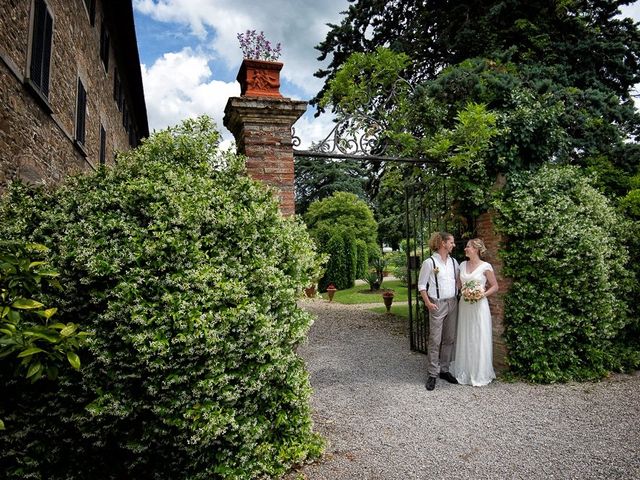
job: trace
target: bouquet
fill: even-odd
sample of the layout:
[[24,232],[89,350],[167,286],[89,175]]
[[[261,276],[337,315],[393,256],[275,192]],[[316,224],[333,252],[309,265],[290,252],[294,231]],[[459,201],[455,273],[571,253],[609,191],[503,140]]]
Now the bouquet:
[[485,291],[478,280],[471,280],[464,283],[461,290],[462,296],[465,301],[470,303],[474,303],[483,298]]

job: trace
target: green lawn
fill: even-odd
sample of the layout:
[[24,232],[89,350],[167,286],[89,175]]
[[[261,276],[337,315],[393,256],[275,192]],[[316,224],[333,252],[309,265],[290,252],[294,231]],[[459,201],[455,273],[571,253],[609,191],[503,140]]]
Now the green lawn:
[[[402,285],[400,280],[384,280],[382,287],[379,291],[371,293],[369,289],[368,285],[357,285],[350,289],[336,291],[333,301],[337,303],[348,304],[380,303],[385,312],[382,296],[383,289],[390,289],[394,291],[394,297],[393,304],[406,304],[407,300],[407,289],[406,285]],[[326,292],[321,294],[322,298],[328,299],[328,295]]]
[[[408,306],[405,299],[404,303],[396,304],[394,297],[394,302],[391,307],[390,314],[406,319],[408,319]],[[384,305],[380,307],[375,307],[368,310],[370,310],[379,313],[386,313],[386,308]]]

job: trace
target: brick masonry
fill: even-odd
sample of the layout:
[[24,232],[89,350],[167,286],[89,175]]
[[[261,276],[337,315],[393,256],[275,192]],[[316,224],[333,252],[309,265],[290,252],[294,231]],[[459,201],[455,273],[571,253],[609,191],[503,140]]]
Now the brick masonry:
[[238,153],[246,155],[247,159],[246,165],[248,174],[252,177],[276,188],[279,196],[281,213],[292,216],[295,212],[294,177],[294,164],[291,128],[295,122],[306,110],[307,102],[281,98],[253,97],[244,96],[230,98],[225,109],[224,124],[232,133],[236,140]]
[[[49,112],[26,85],[29,69],[29,54],[33,0],[0,0],[0,193],[12,179],[19,178],[32,183],[50,184],[59,182],[70,174],[95,169],[99,165],[100,125],[106,130],[106,164],[113,163],[116,152],[131,149],[129,135],[123,125],[123,114],[113,96],[116,64],[123,78],[127,77],[127,66],[118,63],[112,42],[109,54],[109,68],[106,72],[100,57],[100,37],[104,3],[96,1],[94,26],[90,23],[89,13],[83,0],[46,0],[47,6],[53,18],[53,31],[50,75]],[[87,100],[84,149],[75,144],[76,95],[78,77],[82,80],[87,92]],[[136,132],[148,133],[146,110],[143,118],[132,118]],[[132,95],[143,93],[124,88],[130,105]]]
[[491,311],[493,323],[493,356],[494,366],[497,370],[502,371],[507,369],[506,360],[507,354],[507,350],[504,338],[504,297],[511,287],[512,281],[503,275],[503,263],[499,253],[502,243],[504,239],[496,233],[493,220],[495,213],[490,211],[481,215],[476,222],[476,231],[479,238],[483,238],[487,251],[483,258],[486,261],[492,264],[495,273],[499,288],[499,292],[495,295],[489,297],[489,303]]

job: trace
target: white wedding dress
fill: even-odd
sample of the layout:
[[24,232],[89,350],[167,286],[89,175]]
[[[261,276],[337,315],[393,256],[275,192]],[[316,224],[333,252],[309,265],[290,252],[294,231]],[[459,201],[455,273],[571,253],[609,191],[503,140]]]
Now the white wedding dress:
[[[488,384],[496,378],[492,362],[492,321],[488,301],[486,297],[474,303],[467,302],[461,297],[459,301],[457,325],[457,335],[455,347],[455,359],[451,366],[451,370],[459,383],[476,386],[483,386]],[[468,262],[464,261],[459,266],[461,284],[475,279],[486,289],[486,279],[485,272],[489,270],[493,271],[492,266],[486,262],[482,262],[472,273],[467,273],[466,267]]]

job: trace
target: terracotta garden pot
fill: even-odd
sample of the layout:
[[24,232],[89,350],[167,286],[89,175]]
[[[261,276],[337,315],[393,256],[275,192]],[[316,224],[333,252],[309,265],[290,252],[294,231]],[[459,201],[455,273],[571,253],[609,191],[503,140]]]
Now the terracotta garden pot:
[[384,291],[382,295],[383,299],[387,312],[387,314],[390,314],[390,309],[392,305],[394,296],[394,293],[390,291]]
[[244,59],[237,76],[237,81],[240,83],[242,96],[270,97],[276,97],[283,98],[279,91],[280,83],[280,72],[284,63],[278,62],[248,59]]
[[337,288],[332,284],[331,284],[327,287],[327,291],[329,298],[330,303],[333,299],[334,295],[337,290]]

